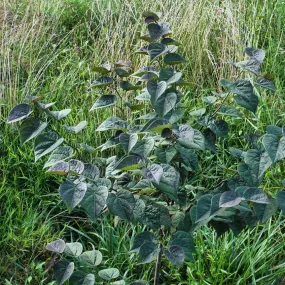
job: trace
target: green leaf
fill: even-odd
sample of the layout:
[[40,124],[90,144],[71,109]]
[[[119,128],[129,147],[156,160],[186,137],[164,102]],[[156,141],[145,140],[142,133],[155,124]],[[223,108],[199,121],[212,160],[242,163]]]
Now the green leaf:
[[167,83],[164,81],[159,82],[152,80],[151,80],[147,82],[147,90],[151,97],[150,100],[153,106],[155,103],[159,98],[165,91],[167,87]]
[[104,76],[102,77],[101,77],[97,79],[92,83],[90,87],[104,87],[112,84],[113,83],[113,79],[112,77]]
[[120,169],[124,171],[130,170],[134,170],[140,168],[144,165],[145,161],[144,160],[141,156],[133,155],[128,155],[130,156],[126,156],[120,159],[115,166],[115,169]]
[[209,128],[218,136],[222,137],[226,137],[228,134],[228,125],[225,121],[220,119],[221,120],[211,120],[208,125]]
[[194,137],[193,135],[192,139],[185,139],[179,138],[178,141],[181,145],[187,148],[193,149],[204,150],[205,150],[205,139],[203,135],[200,131],[194,129]]
[[212,195],[210,194],[205,194],[199,198],[197,203],[196,218],[195,220],[196,222],[197,223],[208,218],[209,218],[211,210]]
[[116,101],[116,96],[114,95],[104,95],[97,99],[93,106],[91,107],[90,111],[102,108],[108,107],[114,105],[115,105]]
[[85,163],[84,166],[84,172],[83,170],[82,175],[88,178],[93,180],[98,179],[100,175],[100,171],[98,167],[94,165],[89,163]]
[[101,148],[101,152],[102,151],[118,146],[120,144],[119,139],[120,138],[116,137],[113,136],[102,145],[101,145],[97,148]]
[[[150,54],[149,53],[148,46],[144,46],[140,48],[135,51],[135,53],[146,55]],[[139,38],[144,39],[142,37]],[[150,38],[151,37],[147,38],[150,39]]]
[[260,86],[264,88],[268,89],[274,92],[276,91],[276,89],[273,81],[264,77],[259,77],[256,81],[255,83]]
[[207,128],[203,131],[203,133],[205,140],[205,147],[210,150],[214,152],[216,151],[216,139],[217,141],[216,135],[211,129]]
[[150,181],[146,179],[143,179],[139,180],[137,184],[136,184],[130,189],[137,190],[141,190],[141,189],[145,190],[145,191],[154,189],[154,187]]
[[186,62],[185,58],[184,58],[178,54],[176,53],[168,53],[164,58],[164,63],[170,65],[180,64]]
[[7,123],[13,123],[21,120],[29,116],[32,112],[31,106],[28,104],[20,104],[16,106],[10,111],[10,112],[8,116]]
[[120,88],[126,91],[135,90],[137,90],[142,89],[142,85],[134,85],[127,81],[124,81],[120,82]]
[[192,116],[196,116],[199,117],[204,115],[206,112],[206,108],[200,108],[202,109],[198,109],[190,112],[188,113]]
[[72,109],[63,109],[65,110],[55,111],[50,111],[47,113],[57,120],[60,120],[64,118],[68,115],[70,114],[71,110]]
[[110,117],[104,121],[96,130],[97,131],[115,130],[120,130],[127,131],[128,125],[129,124],[125,121],[117,117]]
[[53,102],[45,104],[38,102],[36,102],[35,105],[39,108],[43,110],[46,110],[55,104],[57,102]]
[[73,273],[70,279],[70,284],[73,285],[94,285],[95,283],[95,278],[94,274],[87,274],[83,271],[77,271]]
[[52,242],[47,244],[46,249],[53,252],[59,253],[63,253],[65,249],[66,245],[65,241],[61,239],[57,239],[59,240],[52,241]]
[[280,191],[279,190],[276,196],[276,199],[283,213],[285,213],[285,191],[283,190]]
[[168,51],[167,46],[161,43],[150,43],[150,45],[148,47],[148,53],[150,57],[150,60],[153,61],[155,59]]
[[62,199],[69,208],[72,209],[78,205],[80,203],[84,196],[87,190],[87,186],[86,183],[82,182],[75,184],[72,182],[68,180],[66,180],[60,185],[59,192]]
[[61,260],[55,264],[53,269],[55,278],[59,284],[60,285],[64,284],[64,282],[68,280],[72,274],[74,270],[74,263],[72,262],[69,263],[67,260]]
[[208,104],[212,104],[216,102],[218,98],[214,96],[205,96],[207,97],[202,97],[202,101]]
[[148,263],[152,261],[157,257],[159,250],[156,244],[152,242],[146,242],[141,246],[139,251],[138,254],[140,258],[141,261],[137,264],[144,264]]
[[163,173],[163,169],[160,165],[156,164],[152,164],[150,167],[142,169],[142,175],[147,179],[152,182],[159,184],[160,181]]
[[175,93],[165,93],[159,97],[153,105],[153,107],[157,113],[160,117],[163,117],[175,107],[177,99],[177,97]]
[[103,259],[102,253],[99,251],[94,249],[91,251],[86,251],[79,256],[78,260],[87,266],[92,267],[100,265]]
[[184,164],[189,167],[194,171],[198,166],[198,157],[194,150],[190,149],[188,149],[184,147],[178,143],[177,145],[177,149],[182,159]]
[[47,170],[46,173],[58,175],[67,175],[69,172],[69,163],[62,161],[56,163]]
[[277,136],[270,134],[265,134],[263,138],[262,143],[272,162],[273,163],[274,163],[284,158],[285,158],[285,137],[283,137],[279,140]]
[[190,233],[182,231],[177,231],[172,237],[172,238],[169,243],[169,246],[173,246],[175,245],[180,247],[183,249],[185,257],[185,261],[192,262],[194,261],[193,254],[194,253],[196,252],[195,247],[195,245],[192,237]]
[[49,158],[47,162],[45,163],[43,168],[46,168],[51,166],[59,162],[62,162],[71,157],[72,157],[73,153],[73,148],[69,146],[59,146],[53,151]]
[[93,70],[102,74],[106,74],[110,72],[111,70],[111,65],[108,63],[104,64],[102,64],[98,66],[93,67]]
[[167,195],[172,199],[176,201],[177,199],[177,194],[179,186],[180,176],[179,172],[176,171],[175,168],[170,165],[166,164],[161,164],[162,170],[163,168],[163,173],[160,180],[160,183],[155,185],[156,188],[162,192]]
[[[121,68],[117,68],[114,70],[117,75],[122,78],[127,77],[130,75],[131,75],[131,71],[126,70]],[[146,53],[147,55],[147,52]]]
[[98,274],[102,279],[109,281],[118,277],[119,277],[120,274],[118,269],[116,268],[107,268],[109,269],[104,269],[99,271]]
[[150,232],[146,231],[135,236],[134,243],[130,251],[131,252],[137,252],[137,254],[140,250],[141,246],[148,242],[151,242],[155,244],[157,248],[157,244],[158,242],[154,234]]
[[175,73],[173,68],[164,68],[160,70],[159,75],[159,81],[164,81],[168,83],[168,84],[172,84],[175,83],[181,79],[182,73],[181,72],[177,72]]
[[230,106],[226,106],[222,105],[217,113],[221,115],[235,117],[241,117],[241,115],[239,111],[235,108]]
[[41,157],[51,152],[57,148],[64,140],[64,138],[59,138],[57,134],[53,132],[49,132],[40,135],[36,138],[34,147],[35,161],[39,160]]
[[175,156],[177,152],[175,148],[176,147],[171,147],[167,148],[157,148],[155,152],[156,155],[159,161],[163,163],[169,164],[171,161]]
[[256,187],[249,187],[244,193],[244,197],[245,199],[255,203],[266,204],[270,204],[270,200],[264,192],[260,189]]
[[136,144],[138,140],[138,135],[135,133],[129,134],[125,133],[121,133],[123,134],[120,134],[119,139],[120,143],[124,149],[127,153],[128,155],[130,152]]
[[259,150],[255,149],[251,149],[246,152],[244,157],[245,161],[248,165],[253,175],[253,177],[256,182],[261,181],[266,170],[271,166],[272,162],[267,152],[260,152]]
[[[179,110],[179,109],[177,110],[173,110],[168,113],[165,117],[165,118],[169,120],[170,123],[174,124],[176,123],[184,117],[185,111],[183,110]],[[177,108],[177,103],[176,106]]]
[[272,199],[270,199],[270,204],[261,204],[255,203],[253,206],[254,211],[256,216],[258,217],[259,221],[263,223],[270,218],[275,214],[278,208],[278,204],[276,200]]
[[164,253],[166,257],[173,265],[178,266],[182,266],[184,261],[185,256],[184,253],[183,249],[179,246],[175,245],[173,245],[168,248],[169,249],[164,250]]
[[86,127],[87,121],[83,121],[81,122],[75,126],[71,126],[65,125],[63,126],[67,132],[74,134],[76,134],[80,132]]
[[230,147],[229,150],[229,151],[231,154],[232,155],[238,158],[242,158],[245,154],[242,150],[235,148]]
[[69,161],[70,173],[73,175],[79,175],[83,173],[84,169],[84,163],[78,160],[74,159],[73,159]]
[[250,81],[245,79],[241,80],[237,80],[237,81],[233,83],[227,80],[221,78],[220,82],[223,86],[227,87],[233,94],[235,94],[234,98],[237,103],[238,104],[251,111],[255,113],[257,109],[258,103],[258,98],[255,94],[254,96],[253,87]]
[[143,139],[139,141],[138,141],[132,149],[132,153],[136,154],[142,157],[147,158],[151,151],[153,150],[155,142],[153,138],[151,137],[147,137]]
[[20,134],[22,143],[24,144],[30,140],[36,137],[46,128],[48,124],[44,122],[41,122],[40,119],[36,118],[27,118],[21,125],[20,130]]
[[160,12],[156,12],[146,11],[142,13],[143,17],[147,18],[151,17],[154,18],[155,22],[156,20],[157,22],[162,15],[162,13]]
[[219,206],[223,208],[233,207],[238,205],[241,201],[241,197],[239,197],[238,193],[234,191],[227,191],[223,193],[222,194],[220,198],[219,205]]
[[106,201],[108,197],[108,188],[105,186],[97,186],[96,183],[91,183],[87,184],[87,190],[84,197],[81,202],[81,206],[87,213],[91,218],[92,220],[96,220],[100,215],[106,204]]
[[180,138],[186,140],[191,140],[195,137],[194,136],[195,133],[193,128],[187,125],[180,125],[178,128],[173,130],[174,133]]
[[155,118],[151,120],[143,127],[142,132],[147,132],[145,131],[152,132],[156,132],[161,133],[163,129],[167,128],[171,129],[172,127],[172,123],[169,122],[169,120],[161,118]]
[[268,134],[269,134],[277,136],[282,136],[282,128],[277,126],[272,125],[268,125],[266,128],[267,135]]
[[132,216],[134,205],[135,207],[136,201],[133,195],[130,191],[126,190],[120,190],[115,194],[110,192],[106,202],[109,209],[111,213],[119,217],[124,220],[130,221]]
[[233,63],[235,62],[231,62],[231,63],[233,66],[241,68],[242,70],[246,70],[255,74],[255,75],[259,75],[261,71],[261,62],[255,59],[250,59],[252,60],[247,60],[239,62]]
[[180,43],[175,40],[171,38],[164,38],[161,40],[161,44],[162,43],[166,45],[175,45],[177,46],[182,45]]
[[250,47],[246,47],[245,50],[246,55],[250,57],[252,59],[259,60],[257,61],[263,62],[263,61],[265,57],[265,51],[261,49],[252,48]]
[[79,257],[77,256],[81,255],[82,251],[83,251],[83,247],[81,243],[79,242],[74,242],[72,243],[66,243],[66,247],[65,247],[64,252],[65,254],[75,257]]
[[150,35],[152,39],[153,40],[155,41],[161,37],[169,33],[170,24],[168,23],[150,23],[148,26],[148,30]]
[[156,75],[158,75],[158,71],[156,67],[152,66],[146,66],[148,67],[143,67],[138,70],[131,75],[134,77],[138,77],[138,78],[146,74],[146,73],[150,73]]

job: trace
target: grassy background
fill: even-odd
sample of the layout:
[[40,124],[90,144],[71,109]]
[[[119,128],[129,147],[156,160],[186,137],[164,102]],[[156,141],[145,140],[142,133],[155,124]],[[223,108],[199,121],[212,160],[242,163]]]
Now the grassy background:
[[[146,29],[141,16],[144,10],[162,11],[164,19],[170,22],[175,39],[182,43],[181,51],[188,60],[183,67],[184,78],[192,84],[184,91],[189,110],[202,107],[201,97],[211,93],[212,88],[219,90],[218,80],[222,78],[233,79],[236,75],[235,70],[225,62],[229,60],[240,60],[244,58],[243,50],[246,45],[266,49],[266,59],[263,70],[274,75],[278,91],[273,95],[267,92],[261,93],[260,106],[256,115],[246,113],[245,119],[238,121],[238,128],[231,127],[230,131],[235,134],[225,142],[221,142],[216,158],[221,165],[231,166],[233,162],[222,149],[228,146],[246,146],[242,141],[236,140],[236,134],[241,135],[259,130],[263,131],[268,124],[284,125],[285,49],[285,2],[280,0],[226,0],[222,1],[214,0],[177,0],[151,1],[101,0],[5,0],[0,3],[0,194],[0,257],[8,256],[0,259],[0,280],[11,280],[11,284],[47,284],[41,262],[49,258],[44,249],[44,243],[61,236],[80,238],[86,244],[91,241],[99,246],[105,254],[106,264],[118,267],[129,279],[143,277],[150,279],[153,272],[151,266],[144,266],[144,274],[127,252],[134,234],[143,229],[137,227],[129,228],[124,223],[113,229],[111,219],[107,217],[110,227],[103,228],[104,221],[92,226],[85,218],[74,216],[75,224],[68,225],[68,214],[65,207],[58,201],[57,182],[43,173],[41,163],[34,164],[30,145],[21,146],[17,130],[5,124],[8,111],[18,102],[25,102],[28,95],[44,96],[46,102],[56,101],[57,109],[72,108],[72,113],[65,121],[71,125],[87,118],[89,128],[84,131],[84,142],[96,146],[106,139],[93,131],[110,112],[100,110],[87,117],[87,112],[99,93],[88,89],[88,80],[95,79],[94,66],[107,61],[114,62],[120,59],[130,59],[135,69],[147,63],[145,57],[134,55],[134,51],[142,45],[136,36]],[[170,267],[170,272],[164,269],[162,279],[168,284],[265,284],[277,284],[284,273],[284,256],[278,253],[284,252],[284,218],[276,217],[264,226],[244,233],[237,238],[229,234],[215,242],[212,230],[205,228],[197,233],[198,254],[197,261],[180,270]],[[265,187],[271,194],[280,186],[283,173],[279,167],[273,172],[268,172]],[[204,161],[204,173],[211,175],[223,175],[223,170]]]

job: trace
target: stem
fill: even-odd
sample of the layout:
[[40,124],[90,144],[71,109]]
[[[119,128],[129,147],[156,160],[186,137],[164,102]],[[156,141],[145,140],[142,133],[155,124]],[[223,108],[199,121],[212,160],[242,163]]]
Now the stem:
[[210,117],[213,118],[216,114],[221,108],[226,100],[230,94],[230,92],[228,92],[228,93],[223,99],[220,105],[216,110]]
[[157,259],[155,268],[155,272],[154,285],[159,285],[159,281],[161,266],[162,250],[162,244],[160,244],[159,247],[159,253]]

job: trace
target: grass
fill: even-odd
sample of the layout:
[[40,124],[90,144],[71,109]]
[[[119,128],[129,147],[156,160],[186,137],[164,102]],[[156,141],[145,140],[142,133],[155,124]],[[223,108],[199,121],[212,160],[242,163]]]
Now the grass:
[[[88,89],[88,81],[95,78],[94,65],[108,61],[115,62],[120,59],[130,59],[135,69],[147,63],[145,57],[132,54],[141,44],[136,35],[145,29],[140,16],[144,10],[163,11],[164,18],[170,22],[176,39],[182,43],[182,49],[187,61],[182,70],[185,78],[192,84],[186,91],[185,101],[190,110],[205,106],[200,97],[209,95],[213,87],[219,90],[218,80],[224,77],[232,80],[236,75],[235,70],[225,62],[229,60],[242,60],[244,46],[253,46],[266,49],[266,61],[263,67],[265,71],[274,75],[278,91],[275,95],[265,92],[260,94],[260,106],[256,115],[246,114],[246,119],[238,121],[238,128],[232,127],[230,131],[242,135],[264,129],[269,124],[283,125],[284,115],[285,52],[284,48],[285,36],[285,1],[257,0],[232,0],[160,1],[150,2],[114,0],[107,1],[101,0],[33,0],[27,1],[5,0],[0,3],[0,195],[0,257],[6,255],[0,261],[0,281],[13,277],[12,284],[46,284],[46,275],[41,262],[47,259],[44,244],[63,235],[64,226],[69,220],[65,207],[59,204],[56,182],[42,171],[42,164],[34,164],[30,145],[21,146],[16,130],[5,125],[8,112],[17,102],[24,102],[29,95],[43,96],[46,102],[56,101],[57,109],[72,108],[72,113],[65,122],[71,126],[87,118],[89,128],[83,132],[84,142],[95,147],[104,141],[105,137],[95,132],[96,126],[113,111],[98,111],[87,117],[87,113],[99,93]],[[198,254],[196,262],[179,271],[172,267],[163,271],[162,279],[168,284],[268,284],[278,284],[277,277],[284,275],[282,250],[284,246],[283,238],[284,218],[279,217],[254,230],[245,232],[235,239],[230,233],[215,242],[215,236],[212,230],[205,228],[197,233]],[[123,223],[116,227],[112,226],[112,220],[104,217],[102,222],[92,226],[88,221],[79,219],[64,230],[66,238],[81,239],[86,245],[89,241],[98,245],[104,253],[106,264],[119,268],[128,280],[141,277],[150,280],[154,269],[144,265],[142,274],[140,266],[134,265],[134,257],[127,253],[134,234],[141,231],[140,227],[129,227]],[[226,141],[220,140],[218,154],[210,154],[223,166],[230,167],[234,161],[224,151],[229,145],[243,148],[248,146],[242,139],[237,140],[235,135]],[[273,196],[283,177],[282,166],[267,174],[264,186]],[[204,174],[226,177],[225,169],[206,162],[202,165]],[[214,183],[211,179],[204,178],[190,183],[206,187]],[[69,136],[71,142],[78,141],[75,137]],[[32,281],[27,281],[32,275]]]

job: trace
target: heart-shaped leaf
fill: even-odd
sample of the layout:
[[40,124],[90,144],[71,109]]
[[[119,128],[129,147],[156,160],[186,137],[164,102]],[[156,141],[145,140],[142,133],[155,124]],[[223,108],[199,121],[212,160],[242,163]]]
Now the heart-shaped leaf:
[[251,201],[255,203],[265,204],[269,204],[271,203],[270,200],[264,192],[260,189],[256,187],[249,187],[244,193],[244,198],[247,200]]
[[120,190],[115,194],[110,192],[106,202],[109,209],[111,213],[120,217],[121,219],[130,221],[134,207],[136,202],[133,195],[130,191],[126,190]]
[[275,85],[274,85],[273,81],[264,77],[259,77],[256,81],[255,83],[260,86],[264,88],[268,89],[274,92],[276,91]]
[[81,254],[78,258],[80,261],[81,262],[87,266],[92,267],[100,265],[103,259],[102,253],[99,251],[94,249],[91,251],[87,251]]
[[72,109],[63,109],[65,110],[55,111],[50,111],[47,113],[57,120],[60,120],[64,118],[68,115],[70,114],[71,110]]
[[120,274],[118,269],[116,268],[108,268],[106,269],[100,270],[98,273],[99,276],[103,279],[109,281],[118,277],[119,277]]
[[69,163],[62,161],[55,163],[54,165],[49,168],[46,172],[50,174],[61,175],[67,175],[69,172]]
[[275,135],[270,134],[266,134],[263,138],[262,143],[272,162],[273,163],[274,163],[284,158],[285,156],[285,137],[283,137],[279,140],[277,136]]
[[167,83],[164,81],[158,82],[153,80],[149,80],[147,84],[147,90],[151,97],[150,99],[152,104],[156,104],[155,103],[158,99],[165,91],[167,87]]
[[50,167],[59,162],[61,162],[71,157],[72,157],[73,153],[73,148],[69,146],[59,146],[53,151],[48,160],[44,165],[44,168]]
[[155,59],[168,51],[167,46],[161,43],[152,43],[148,46],[147,50],[150,57],[150,60],[153,61]]
[[113,79],[112,77],[104,76],[102,77],[101,77],[97,79],[93,82],[92,83],[90,87],[104,87],[112,84],[113,83]]
[[69,208],[72,209],[78,205],[80,203],[84,196],[87,190],[87,186],[86,183],[82,182],[75,184],[71,181],[67,180],[60,185],[59,192],[62,199]]
[[134,155],[130,155],[125,157],[124,157],[119,160],[115,166],[115,169],[120,169],[124,171],[130,170],[134,170],[140,168],[144,165],[145,161],[144,160],[141,156]]
[[169,32],[170,24],[168,23],[161,23],[157,22],[159,23],[152,23],[148,25],[148,30],[151,37],[154,41],[155,41],[161,37],[165,35]]
[[111,65],[108,63],[104,64],[102,64],[98,66],[93,67],[93,70],[102,74],[106,74],[110,72],[111,70]]
[[31,114],[32,110],[30,105],[28,104],[20,104],[16,106],[10,111],[10,112],[8,116],[7,123],[13,123],[21,120],[27,117]]
[[219,205],[219,206],[223,208],[233,207],[238,205],[241,201],[241,197],[239,197],[238,193],[234,191],[227,191],[223,193],[222,194],[220,198]]
[[166,257],[173,265],[178,266],[182,266],[184,261],[185,256],[184,253],[183,249],[179,246],[177,245],[173,245],[168,248],[169,249],[164,250],[164,253]]
[[60,285],[64,284],[71,276],[74,270],[74,264],[73,262],[69,262],[66,260],[61,260],[55,264],[53,269],[54,271],[54,276],[57,281],[59,284]]
[[157,113],[160,117],[163,117],[175,107],[177,99],[177,97],[175,93],[164,93],[157,99],[153,105],[153,107]]
[[276,194],[276,199],[283,213],[285,213],[285,192],[283,189],[282,191],[278,191],[277,196]]
[[128,123],[125,121],[117,117],[110,117],[104,121],[96,130],[97,131],[115,130],[121,130],[126,131],[128,127]]
[[82,251],[83,251],[83,247],[81,243],[79,242],[74,242],[72,243],[66,243],[66,248],[65,246],[64,252],[68,255],[75,257],[79,257],[77,256],[81,255]]
[[142,169],[142,173],[144,177],[152,182],[159,184],[161,178],[163,173],[163,169],[160,165],[156,164],[152,164],[150,167]]
[[211,210],[212,198],[213,196],[210,194],[205,194],[199,198],[197,203],[196,218],[196,223],[197,223],[208,218],[210,215]]
[[134,243],[132,247],[130,252],[139,252],[140,249],[142,245],[148,242],[153,242],[156,246],[158,242],[154,234],[150,232],[146,231],[135,236]]
[[94,285],[95,283],[95,278],[94,274],[87,274],[83,271],[77,271],[73,273],[70,279],[70,284],[75,285]]
[[98,186],[94,183],[89,183],[87,186],[87,190],[83,199],[81,202],[81,206],[94,221],[98,218],[105,206],[108,195],[108,188],[105,186]]
[[22,143],[24,144],[30,140],[36,137],[46,128],[48,124],[44,122],[42,122],[37,118],[27,118],[21,125],[20,130],[20,134]]
[[193,254],[196,252],[195,245],[192,235],[190,233],[182,231],[177,231],[172,237],[169,243],[169,246],[173,246],[175,245],[181,247],[183,250],[185,258],[185,261],[189,261],[192,262],[194,261]]
[[119,139],[120,143],[124,149],[127,153],[128,155],[130,152],[136,144],[138,140],[138,135],[135,133],[129,134],[125,133],[121,133],[123,134],[120,134]]
[[48,132],[40,135],[36,138],[34,147],[35,161],[36,161],[39,159],[43,156],[51,152],[57,148],[64,140],[64,138],[59,138],[57,134],[52,132]]
[[98,98],[94,104],[91,108],[90,111],[95,110],[101,108],[108,107],[114,105],[115,105],[116,101],[116,96],[114,95],[104,95],[99,98]]
[[265,57],[265,51],[261,49],[254,48],[248,47],[246,47],[245,50],[246,55],[253,59],[260,61],[258,62],[263,62],[263,61]]
[[59,240],[52,241],[52,242],[47,244],[46,249],[53,252],[59,253],[63,253],[65,249],[66,245],[65,241],[61,239],[57,239]]
[[75,134],[79,133],[80,132],[85,128],[87,123],[86,121],[83,121],[81,122],[75,126],[72,126],[64,125],[65,130],[70,133]]
[[176,53],[168,53],[164,58],[164,63],[169,65],[173,65],[180,64],[186,62],[185,58],[184,58],[178,54]]

